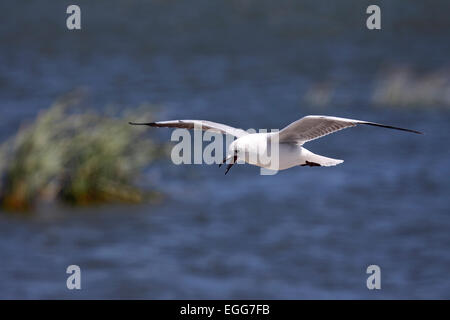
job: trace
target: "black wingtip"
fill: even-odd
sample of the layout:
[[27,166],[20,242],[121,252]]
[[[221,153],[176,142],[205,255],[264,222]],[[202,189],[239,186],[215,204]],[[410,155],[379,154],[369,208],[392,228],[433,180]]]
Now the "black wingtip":
[[151,126],[155,123],[143,123],[129,122],[130,125],[146,125]]
[[409,132],[417,134],[423,134],[425,133],[415,130],[409,129],[392,126],[375,123],[370,122],[366,122],[362,124],[364,124],[374,126],[382,127],[392,129]]

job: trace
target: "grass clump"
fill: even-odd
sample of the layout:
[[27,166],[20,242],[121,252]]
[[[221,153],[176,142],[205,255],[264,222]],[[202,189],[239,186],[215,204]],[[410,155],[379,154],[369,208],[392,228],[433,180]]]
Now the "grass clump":
[[22,127],[15,136],[7,140],[0,148],[0,172],[1,176],[0,199],[2,207],[8,210],[29,210],[40,200],[56,200],[76,205],[85,205],[109,202],[141,202],[147,193],[133,185],[133,181],[144,165],[150,162],[156,157],[159,148],[151,139],[144,135],[145,131],[129,125],[127,120],[141,117],[146,120],[151,120],[151,113],[140,110],[140,116],[136,116],[138,110],[122,112],[119,116],[114,116],[92,111],[81,111],[76,108],[79,104],[80,98],[79,93],[72,93],[55,102],[48,110],[40,113],[33,124]]
[[450,70],[446,69],[439,69],[433,72],[419,74],[410,68],[404,67],[395,68],[387,72],[382,73],[382,76],[376,83],[372,98],[372,102],[376,105],[388,106],[415,107],[424,106],[429,107],[433,106],[450,107]]

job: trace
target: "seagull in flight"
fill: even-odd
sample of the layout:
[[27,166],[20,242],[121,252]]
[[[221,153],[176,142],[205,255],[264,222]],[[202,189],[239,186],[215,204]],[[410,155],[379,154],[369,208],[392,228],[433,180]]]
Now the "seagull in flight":
[[[323,166],[325,167],[339,165],[343,160],[335,159],[315,154],[303,147],[305,143],[322,137],[340,130],[358,125],[366,125],[386,128],[421,134],[419,131],[371,122],[337,117],[317,115],[308,115],[290,124],[278,132],[260,133],[248,133],[247,131],[229,126],[224,124],[203,120],[176,120],[142,123],[130,122],[131,125],[146,125],[152,127],[162,127],[209,130],[208,131],[235,136],[237,139],[230,144],[227,155],[219,166],[227,162],[226,175],[238,159],[243,159],[247,163],[261,167],[274,170],[282,170],[297,166]],[[271,141],[277,141],[278,149],[278,159],[277,163],[269,163],[261,161],[259,155],[270,150]]]

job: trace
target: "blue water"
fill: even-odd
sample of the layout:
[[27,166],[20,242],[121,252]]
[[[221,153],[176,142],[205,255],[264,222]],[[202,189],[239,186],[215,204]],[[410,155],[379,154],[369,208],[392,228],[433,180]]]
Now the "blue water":
[[[65,3],[16,1],[0,3],[0,138],[5,139],[47,107],[60,95],[80,86],[88,90],[90,107],[99,108],[113,104],[122,108],[148,102],[160,105],[160,119],[203,118],[245,128],[281,128],[306,114],[325,114],[356,118],[417,129],[427,133],[422,136],[376,128],[352,128],[308,144],[308,150],[346,161],[334,168],[297,167],[273,176],[260,176],[258,167],[235,166],[226,177],[223,169],[208,165],[174,166],[168,157],[148,167],[138,181],[163,192],[164,201],[154,204],[70,208],[56,205],[42,206],[34,216],[13,216],[0,212],[0,298],[282,298],[291,299],[314,298],[450,298],[450,232],[449,132],[450,114],[448,106],[385,107],[372,104],[372,92],[378,78],[390,67],[407,66],[422,75],[449,67],[450,25],[447,15],[449,4],[437,0],[433,6],[415,0],[403,5],[382,0],[383,30],[375,32],[365,30],[365,1],[345,1],[321,5],[314,1],[217,1],[78,1],[82,11],[82,31],[70,32],[65,28]],[[312,85],[331,82],[335,89],[327,104],[319,106],[311,105],[303,98]],[[66,268],[73,263],[82,269],[82,291],[68,291]],[[366,287],[366,267],[372,264],[380,265],[382,290],[369,291]],[[154,137],[163,141],[170,136],[170,130],[161,129]]]

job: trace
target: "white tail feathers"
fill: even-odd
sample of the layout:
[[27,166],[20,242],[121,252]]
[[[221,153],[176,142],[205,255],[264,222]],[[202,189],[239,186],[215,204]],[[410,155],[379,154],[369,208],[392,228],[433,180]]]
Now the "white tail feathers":
[[340,164],[344,162],[344,160],[330,158],[323,156],[315,154],[303,148],[304,152],[305,165],[318,165],[327,167],[330,166],[334,166]]

